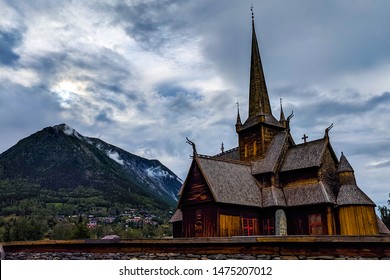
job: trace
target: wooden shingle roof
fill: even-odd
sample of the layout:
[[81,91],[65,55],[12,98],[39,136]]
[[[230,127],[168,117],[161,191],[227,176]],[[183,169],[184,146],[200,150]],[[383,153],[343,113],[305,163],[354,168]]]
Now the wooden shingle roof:
[[236,147],[232,149],[226,151],[213,156],[212,156],[213,158],[226,159],[235,160],[239,160],[239,151],[238,147]]
[[263,207],[283,206],[288,206],[284,197],[283,190],[279,188],[272,186],[271,187],[267,187],[262,189]]
[[374,205],[375,207],[375,203],[356,185],[342,185],[340,188],[337,198],[337,201],[336,201],[339,206],[344,205]]
[[274,136],[271,142],[267,152],[264,158],[259,160],[254,161],[252,164],[252,173],[254,174],[258,174],[270,172],[276,172],[276,166],[283,150],[283,147],[286,141],[287,137],[287,132],[280,132]]
[[322,157],[325,148],[328,143],[325,138],[321,139],[305,143],[306,144],[300,144],[290,148],[287,152],[283,163],[280,170],[281,172],[302,169],[312,167],[318,167],[321,165]]
[[343,172],[354,172],[353,168],[352,167],[343,153],[341,154],[340,160],[338,164],[337,171],[338,173]]
[[322,182],[315,184],[305,185],[299,186],[285,187],[283,190],[286,198],[287,206],[298,206],[315,204],[319,204],[328,203],[335,204],[336,200],[334,195],[328,185]]
[[390,231],[380,218],[377,216],[376,215],[377,220],[378,228],[380,234],[390,234]]
[[264,123],[269,125],[277,127],[284,128],[280,123],[273,115],[265,114],[260,114],[256,115],[249,117],[241,127],[240,130],[242,130],[251,127],[260,123],[260,116],[263,115],[264,115]]
[[219,160],[214,158],[196,157],[196,161],[213,195],[216,202],[258,207],[262,207],[261,191],[256,180],[251,173],[251,165],[230,161]]
[[169,223],[173,223],[176,222],[181,221],[183,220],[182,211],[179,209],[176,210],[176,211],[171,218],[170,217]]

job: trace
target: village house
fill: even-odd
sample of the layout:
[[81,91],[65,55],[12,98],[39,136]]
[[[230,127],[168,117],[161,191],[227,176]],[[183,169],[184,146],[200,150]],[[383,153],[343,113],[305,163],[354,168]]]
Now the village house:
[[339,158],[332,148],[329,132],[333,125],[325,128],[323,137],[309,142],[304,134],[303,143],[296,143],[290,132],[290,123],[293,113],[286,118],[281,104],[279,120],[272,113],[257,40],[254,21],[252,13],[252,37],[249,94],[249,105],[248,118],[242,123],[238,107],[235,128],[238,138],[238,147],[227,151],[222,150],[220,154],[208,156],[198,154],[194,143],[188,140],[193,146],[193,159],[187,176],[179,193],[178,207],[170,221],[173,225],[173,237],[210,237],[268,235],[375,235],[389,231],[375,214],[375,204],[357,185],[353,169],[343,153]]

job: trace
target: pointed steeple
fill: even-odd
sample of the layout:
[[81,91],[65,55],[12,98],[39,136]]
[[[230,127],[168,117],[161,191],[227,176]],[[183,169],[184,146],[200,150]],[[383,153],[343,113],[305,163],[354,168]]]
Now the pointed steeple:
[[254,21],[253,6],[251,7],[252,15],[252,42],[251,59],[250,76],[249,109],[249,118],[256,115],[261,114],[265,114],[272,115],[272,113],[268,94],[264,75],[256,34]]
[[339,160],[337,171],[339,179],[340,185],[356,185],[356,179],[354,173],[354,171],[352,167],[343,153],[341,153],[340,162]]
[[343,172],[351,172],[353,173],[354,171],[352,167],[343,153],[342,151],[341,154],[341,155],[337,170],[338,173]]
[[236,126],[235,124],[236,128],[236,131],[240,129],[242,125],[241,119],[240,116],[239,108],[239,104],[240,103],[236,102],[237,108],[237,115]]
[[282,98],[280,98],[280,117],[279,122],[286,128],[287,123],[284,113],[282,103]]

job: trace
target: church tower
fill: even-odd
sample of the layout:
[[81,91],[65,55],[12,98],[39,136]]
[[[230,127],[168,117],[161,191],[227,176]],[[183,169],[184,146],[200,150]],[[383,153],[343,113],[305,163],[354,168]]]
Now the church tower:
[[239,158],[243,161],[251,161],[264,158],[265,154],[274,135],[278,132],[285,129],[285,126],[275,118],[272,114],[264,73],[262,65],[258,43],[255,28],[253,11],[252,7],[252,34],[251,57],[250,74],[249,97],[249,102],[248,119],[242,124],[239,114],[237,117],[236,130],[239,140]]

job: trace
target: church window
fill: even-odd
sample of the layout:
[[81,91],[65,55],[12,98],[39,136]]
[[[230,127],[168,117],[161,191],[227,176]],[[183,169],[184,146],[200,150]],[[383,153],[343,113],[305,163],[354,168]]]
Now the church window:
[[255,140],[253,143],[253,153],[255,157],[257,153],[257,143]]
[[322,235],[323,233],[323,228],[322,223],[321,214],[312,214],[308,216],[309,222],[309,234],[312,235]]
[[266,235],[274,235],[275,233],[275,225],[274,218],[266,218],[268,219],[263,219],[263,234]]
[[249,157],[248,156],[248,144],[246,144],[245,147],[245,158]]
[[254,229],[255,219],[253,218],[243,218],[243,235],[246,236],[253,236],[254,234]]

